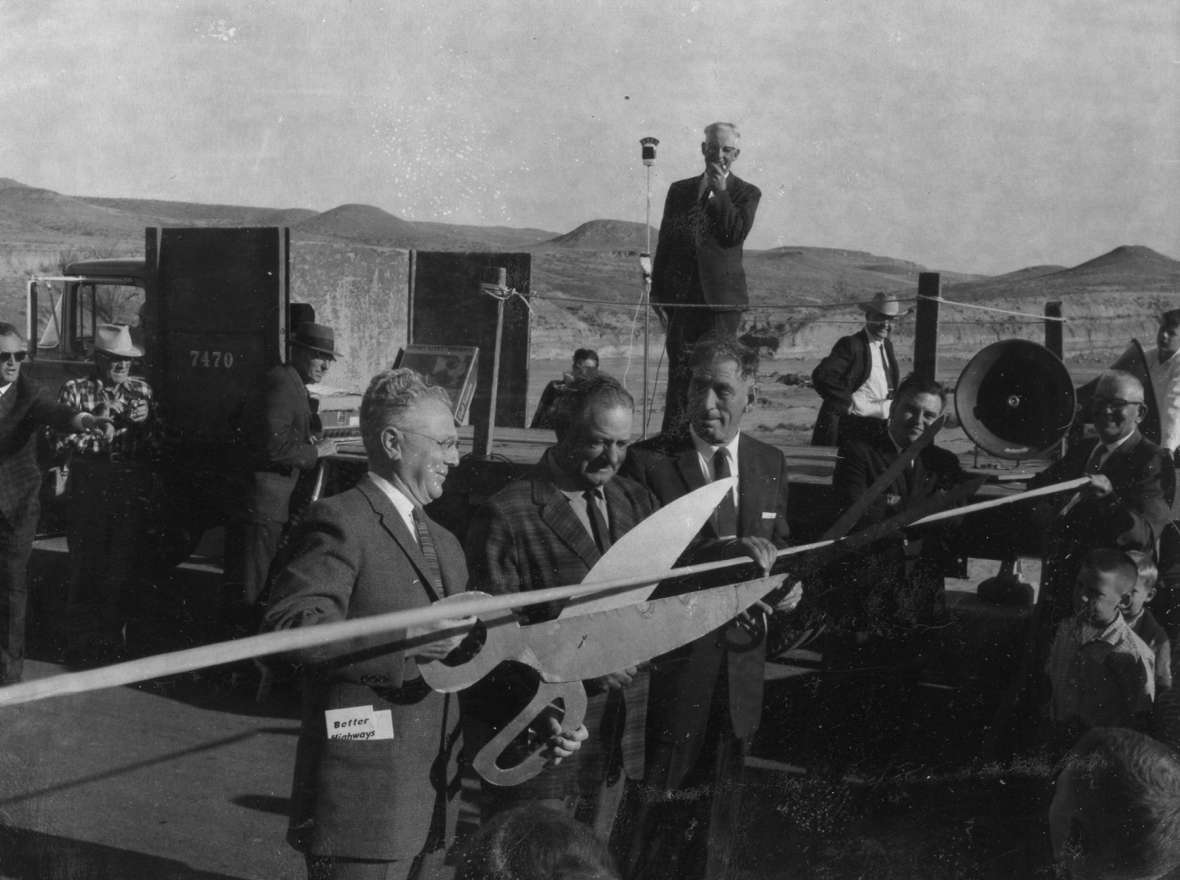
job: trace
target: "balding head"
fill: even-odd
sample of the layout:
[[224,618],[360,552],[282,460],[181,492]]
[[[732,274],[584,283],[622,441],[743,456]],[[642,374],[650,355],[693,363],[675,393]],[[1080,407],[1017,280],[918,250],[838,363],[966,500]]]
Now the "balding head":
[[1092,402],[1093,421],[1101,441],[1108,445],[1119,441],[1134,432],[1146,413],[1144,389],[1140,381],[1130,373],[1110,369],[1099,376]]

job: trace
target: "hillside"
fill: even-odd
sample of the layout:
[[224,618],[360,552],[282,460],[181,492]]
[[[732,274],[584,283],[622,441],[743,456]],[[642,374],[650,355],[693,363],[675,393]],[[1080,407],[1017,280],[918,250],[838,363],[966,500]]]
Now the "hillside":
[[[53,270],[74,257],[142,255],[143,227],[157,225],[288,225],[295,240],[315,245],[325,284],[356,270],[357,248],[492,251],[529,251],[534,256],[530,292],[534,296],[533,356],[564,358],[577,345],[593,344],[607,355],[626,353],[641,330],[643,285],[637,256],[646,247],[648,231],[642,223],[596,218],[562,234],[535,228],[487,227],[407,220],[373,205],[346,204],[324,211],[66,195],[0,178],[0,310],[17,309],[28,273]],[[1065,304],[1067,356],[1102,358],[1111,350],[1121,351],[1129,337],[1149,338],[1159,309],[1180,306],[1180,261],[1142,246],[1123,245],[1073,267],[1041,264],[990,277],[941,270],[945,303],[941,308],[940,344],[947,352],[968,355],[993,340],[1015,336],[1040,339],[1044,302],[1059,299]],[[857,305],[881,289],[912,298],[922,266],[912,261],[852,249],[788,246],[745,254],[751,306],[747,323],[780,341],[780,356],[810,359],[825,354],[837,337],[855,330],[863,321]],[[895,333],[899,347],[911,345],[912,321],[901,321]],[[985,306],[1018,314],[968,309],[966,305]]]

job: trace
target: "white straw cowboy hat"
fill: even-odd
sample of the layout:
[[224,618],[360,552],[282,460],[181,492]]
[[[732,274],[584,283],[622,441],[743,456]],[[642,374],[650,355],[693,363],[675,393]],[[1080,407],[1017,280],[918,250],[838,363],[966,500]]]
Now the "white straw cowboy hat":
[[143,349],[133,344],[129,326],[121,324],[98,324],[95,329],[95,335],[93,345],[93,353],[100,353],[119,358],[141,358],[144,354]]
[[882,292],[876,292],[870,301],[858,304],[862,311],[876,313],[888,317],[898,317],[901,313],[901,306],[896,296]]

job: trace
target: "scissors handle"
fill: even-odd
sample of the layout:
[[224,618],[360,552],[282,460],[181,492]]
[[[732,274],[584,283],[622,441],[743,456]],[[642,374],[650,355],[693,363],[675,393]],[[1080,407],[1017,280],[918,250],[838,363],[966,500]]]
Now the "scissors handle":
[[580,682],[542,682],[529,704],[476,754],[472,765],[484,780],[502,787],[518,785],[536,776],[544,770],[548,760],[544,753],[548,747],[547,738],[543,738],[522,761],[510,767],[501,767],[498,762],[503,753],[534,720],[552,706],[556,700],[561,699],[562,725],[564,729],[574,729],[582,724],[586,713],[587,699],[584,688]]
[[765,612],[760,608],[755,606],[748,611],[745,617],[740,617],[722,631],[722,636],[726,646],[732,653],[743,653],[756,649],[764,640],[767,633],[767,618]]
[[[489,673],[503,660],[517,658],[524,648],[522,630],[510,610],[480,616],[471,631],[451,654],[444,659],[419,662],[418,668],[424,680],[435,691],[446,693],[454,692],[473,685]],[[486,592],[468,591],[439,599],[434,605],[441,606],[459,601],[490,597]]]

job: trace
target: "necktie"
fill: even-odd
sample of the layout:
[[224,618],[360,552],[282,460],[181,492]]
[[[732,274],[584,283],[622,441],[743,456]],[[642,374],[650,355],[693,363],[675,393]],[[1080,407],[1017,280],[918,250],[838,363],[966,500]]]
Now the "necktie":
[[884,370],[887,386],[890,393],[890,398],[895,390],[893,376],[891,372],[883,341],[878,346]]
[[[732,491],[726,494],[718,506],[715,515],[715,525],[718,538],[737,537],[737,513]],[[731,477],[732,473],[728,447],[722,446],[715,453],[713,458],[714,478],[719,479]]]
[[419,508],[414,507],[412,516],[420,549],[426,563],[426,573],[433,584],[445,592],[445,585],[442,578],[437,549],[427,525],[426,516]]
[[1094,448],[1088,461],[1085,471],[1086,475],[1092,475],[1100,472],[1108,453],[1106,446],[1100,442]]
[[599,499],[602,499],[601,489],[588,489],[582,494],[586,502],[588,516],[591,526],[591,532],[600,553],[605,553],[612,543],[608,527],[599,504]]

